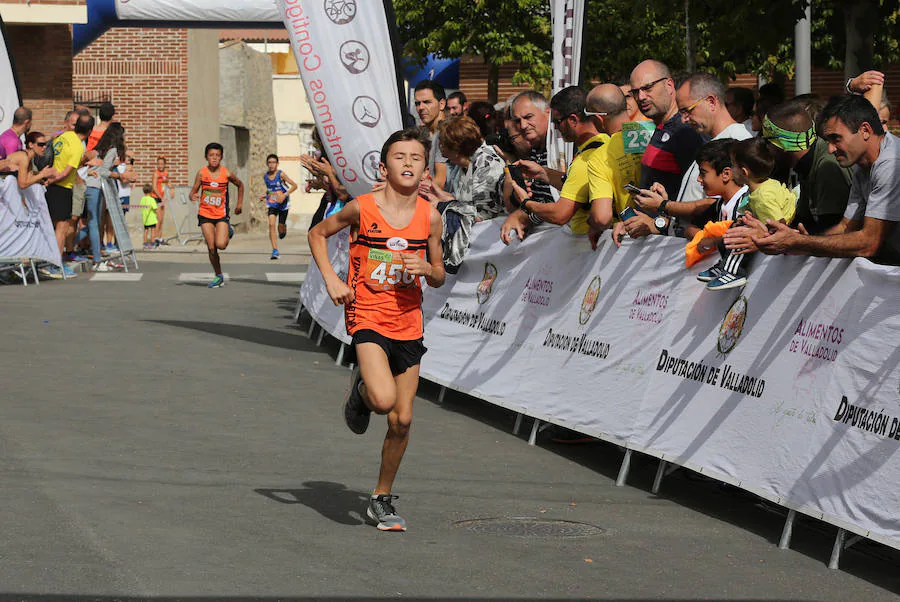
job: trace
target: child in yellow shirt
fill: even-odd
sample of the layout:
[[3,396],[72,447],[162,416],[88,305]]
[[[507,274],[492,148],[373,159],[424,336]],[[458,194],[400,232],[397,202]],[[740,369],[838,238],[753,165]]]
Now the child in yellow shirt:
[[159,224],[157,215],[158,207],[157,201],[151,194],[154,188],[149,184],[145,184],[142,188],[144,195],[141,199],[140,204],[142,212],[142,217],[144,229],[143,246],[144,249],[158,247],[158,241],[153,240],[156,227]]
[[[767,219],[789,224],[795,213],[797,199],[795,195],[781,183],[769,177],[774,169],[775,158],[764,138],[752,138],[734,143],[730,149],[734,178],[737,183],[748,186],[749,192],[738,204],[738,216],[731,227],[742,225],[741,216],[749,210],[755,217],[765,223]],[[722,273],[707,283],[708,290],[725,290],[746,285],[752,254],[737,254],[726,251],[721,244],[722,258],[718,266]]]

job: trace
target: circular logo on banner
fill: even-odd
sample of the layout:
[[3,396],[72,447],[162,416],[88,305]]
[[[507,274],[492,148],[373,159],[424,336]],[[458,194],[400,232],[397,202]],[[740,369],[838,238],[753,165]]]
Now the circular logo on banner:
[[336,24],[341,25],[349,23],[355,18],[357,10],[357,4],[356,0],[324,0],[323,8],[327,17]]
[[498,275],[498,270],[492,263],[485,263],[483,280],[478,285],[476,293],[476,297],[479,304],[483,304],[488,301],[492,293],[492,286]]
[[588,287],[582,301],[579,316],[579,324],[584,326],[590,318],[596,306],[599,296],[602,280],[599,276],[593,278]]
[[745,296],[740,296],[730,307],[720,327],[717,344],[717,350],[723,354],[727,354],[735,347],[744,327],[748,305]]
[[352,74],[359,74],[363,72],[368,68],[370,60],[370,55],[366,46],[361,42],[354,40],[349,40],[342,44],[340,50],[340,60],[344,67]]
[[373,150],[365,155],[362,160],[362,168],[366,177],[373,182],[378,180],[380,176],[380,172],[379,168],[380,164],[380,151],[375,151]]
[[353,101],[352,111],[355,119],[362,125],[372,128],[376,127],[380,121],[381,115],[381,111],[377,102],[372,98],[368,96],[359,96]]
[[406,239],[399,237],[392,237],[387,241],[386,245],[388,249],[395,251],[402,251],[407,249],[409,245],[408,241]]

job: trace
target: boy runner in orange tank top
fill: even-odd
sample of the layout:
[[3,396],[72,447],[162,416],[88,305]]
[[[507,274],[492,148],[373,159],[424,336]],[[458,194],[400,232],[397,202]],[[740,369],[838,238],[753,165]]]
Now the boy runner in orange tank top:
[[[427,166],[430,142],[416,127],[393,133],[382,147],[380,170],[385,182],[385,188],[351,201],[339,212],[327,218],[310,230],[308,235],[310,250],[323,276],[329,296],[336,305],[344,304],[348,334],[352,335],[358,363],[344,407],[345,422],[352,431],[360,435],[366,430],[371,412],[387,416],[388,428],[383,446],[379,477],[366,512],[380,530],[405,531],[406,524],[393,507],[392,485],[408,443],[413,404],[418,384],[420,360],[426,351],[422,340],[421,277],[432,287],[440,287],[445,279],[441,242],[442,227],[440,214],[426,201],[417,195],[418,187]],[[340,279],[329,261],[326,239],[348,227],[351,231],[350,265],[346,283]]]
[[238,189],[238,197],[234,214],[241,214],[243,201],[244,187],[242,181],[221,164],[223,149],[221,144],[213,142],[208,144],[205,149],[205,154],[208,164],[197,173],[190,195],[191,200],[198,203],[198,223],[208,248],[209,258],[215,274],[214,279],[207,285],[210,289],[224,286],[224,280],[218,251],[226,249],[234,230],[229,221],[228,184],[232,182]]

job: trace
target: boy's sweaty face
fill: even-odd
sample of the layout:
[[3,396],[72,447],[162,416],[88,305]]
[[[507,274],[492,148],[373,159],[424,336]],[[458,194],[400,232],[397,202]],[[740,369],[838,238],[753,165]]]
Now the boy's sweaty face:
[[427,159],[423,144],[415,140],[394,142],[389,149],[386,158],[386,162],[381,166],[382,174],[393,188],[399,190],[408,190],[417,188],[427,166]]
[[222,152],[217,149],[210,149],[206,156],[208,163],[209,168],[218,168],[221,162],[222,156]]

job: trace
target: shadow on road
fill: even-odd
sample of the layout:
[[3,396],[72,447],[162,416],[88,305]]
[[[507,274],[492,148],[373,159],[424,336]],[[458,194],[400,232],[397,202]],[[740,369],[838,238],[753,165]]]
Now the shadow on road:
[[168,320],[143,320],[147,322],[188,329],[267,346],[300,351],[312,351],[316,349],[315,343],[296,334],[242,325],[192,321]]
[[257,488],[255,492],[274,501],[284,504],[302,504],[314,510],[326,518],[334,522],[345,525],[360,525],[365,523],[360,510],[365,507],[369,496],[364,493],[347,489],[344,484],[326,481],[307,481],[302,484],[303,488],[293,489]]

